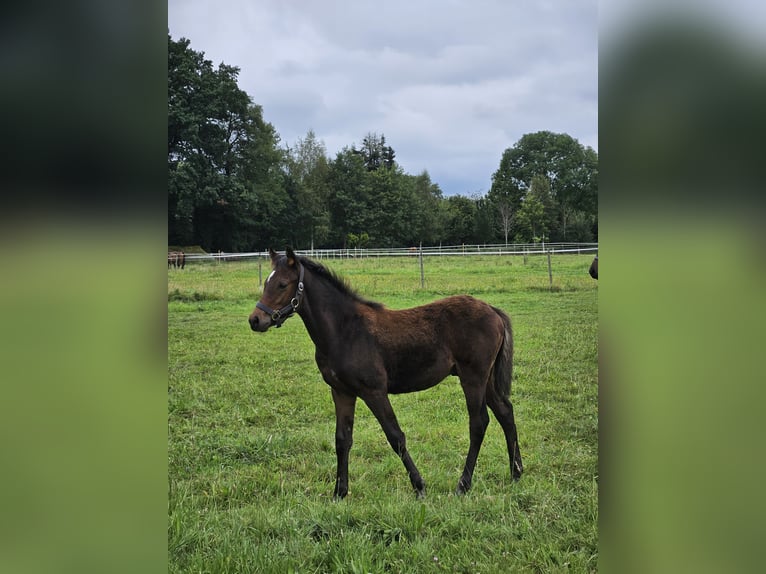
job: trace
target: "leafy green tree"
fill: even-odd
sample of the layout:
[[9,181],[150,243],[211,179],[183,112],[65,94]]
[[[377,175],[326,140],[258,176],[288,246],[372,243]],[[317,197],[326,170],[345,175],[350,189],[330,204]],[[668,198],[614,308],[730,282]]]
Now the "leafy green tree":
[[449,244],[456,245],[467,243],[474,243],[475,235],[475,224],[477,208],[476,203],[470,198],[460,195],[456,195],[447,197],[447,219],[445,233],[445,242]]
[[492,184],[487,196],[489,205],[494,212],[494,218],[497,227],[500,231],[505,242],[507,244],[512,225],[513,217],[520,210],[525,188],[524,183],[516,177],[516,173],[512,164],[512,156],[507,149],[502,156],[499,168],[492,176]]
[[472,198],[476,206],[475,225],[475,237],[477,243],[494,243],[496,236],[496,231],[495,227],[496,215],[495,207],[488,198],[477,194]]
[[279,139],[272,125],[264,121],[260,106],[250,104],[247,109],[245,127],[241,136],[243,148],[232,154],[230,173],[223,180],[218,190],[218,197],[213,205],[202,205],[198,207],[195,221],[197,242],[207,248],[228,251],[240,251],[265,248],[270,245],[283,244],[288,238],[289,229],[283,224],[289,211],[289,200],[284,187],[282,168],[285,154],[277,147]]
[[555,215],[553,211],[553,203],[548,182],[545,176],[537,175],[532,178],[531,185],[523,200],[520,208],[516,215],[517,238],[522,242],[548,240],[551,226],[555,221]]
[[290,242],[295,246],[324,245],[329,237],[330,229],[330,216],[328,204],[329,196],[329,166],[324,142],[318,139],[313,130],[309,130],[305,138],[299,139],[293,147],[288,150],[287,175],[286,179],[288,192],[291,198],[293,220],[290,225],[295,238]]
[[391,146],[385,146],[383,149],[383,167],[388,169],[392,169],[396,165],[395,158],[395,152]]
[[419,232],[421,213],[419,212],[413,179],[405,174],[398,166],[392,169],[381,169],[367,173],[370,192],[370,201],[367,207],[372,219],[371,237],[378,245],[391,247],[411,245],[416,242]]
[[332,246],[345,246],[349,233],[361,234],[363,232],[369,232],[371,221],[367,208],[369,204],[369,186],[367,180],[367,171],[362,157],[351,148],[344,147],[329,164],[328,183],[328,207],[330,222],[330,232],[329,241]]
[[173,40],[168,34],[168,239],[171,244],[199,244],[209,250],[240,250],[252,248],[281,235],[279,224],[286,196],[282,182],[281,166],[284,158],[278,147],[278,136],[272,126],[263,120],[261,107],[253,104],[250,97],[237,86],[238,68],[222,64],[215,68],[202,52],[192,50],[188,39]]
[[444,201],[443,195],[439,186],[431,180],[429,173],[425,170],[416,176],[410,176],[413,187],[413,209],[416,217],[413,223],[413,233],[408,242],[410,246],[421,242],[425,245],[437,244],[442,238],[445,223],[444,212],[441,205]]
[[377,133],[370,132],[363,138],[362,147],[358,150],[352,146],[353,152],[361,156],[368,171],[375,171],[382,167],[390,169],[396,166],[395,157],[395,153],[392,147],[386,145],[385,135],[378,136]]
[[597,153],[591,148],[583,148],[582,161],[575,166],[572,175],[572,194],[562,204],[561,217],[561,234],[569,241],[593,241],[598,235],[598,180],[599,174]]
[[330,169],[328,202],[333,241],[346,243],[366,232],[372,244],[389,247],[415,245],[427,235],[436,238],[441,192],[431,181],[427,173],[415,177],[405,173],[395,162],[393,148],[386,145],[385,137],[370,133],[364,138],[362,149],[344,148],[330,164]]
[[574,218],[596,221],[597,214],[598,176],[598,157],[595,151],[582,145],[570,135],[541,131],[524,135],[514,146],[504,151],[498,169],[492,177],[493,184],[489,196],[496,206],[510,206],[511,214],[518,212],[535,176],[544,176],[549,182],[555,220],[551,227],[551,240],[573,240],[567,224]]
[[369,235],[365,232],[358,235],[353,233],[349,233],[347,237],[347,247],[352,248],[364,248],[368,246],[369,242]]
[[201,127],[207,120],[207,101],[210,97],[213,71],[212,62],[204,60],[202,53],[195,52],[189,48],[189,40],[182,39],[175,43],[168,35],[168,219],[169,243],[178,244],[190,243],[193,239],[194,229],[194,214],[197,203],[203,199],[203,194],[211,177],[207,155],[201,133]]

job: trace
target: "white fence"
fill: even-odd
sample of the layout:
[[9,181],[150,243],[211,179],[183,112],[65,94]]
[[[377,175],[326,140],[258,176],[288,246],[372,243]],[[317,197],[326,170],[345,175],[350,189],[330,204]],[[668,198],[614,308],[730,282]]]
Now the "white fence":
[[[317,249],[295,250],[301,255],[305,255],[314,259],[337,259],[383,257],[418,256],[422,253],[423,257],[435,256],[516,255],[536,255],[561,253],[580,254],[595,254],[598,250],[598,243],[525,243],[523,244],[495,244],[393,248],[358,248],[336,249]],[[232,253],[221,252],[206,254],[185,254],[186,262],[197,261],[230,261],[268,257],[268,251]]]

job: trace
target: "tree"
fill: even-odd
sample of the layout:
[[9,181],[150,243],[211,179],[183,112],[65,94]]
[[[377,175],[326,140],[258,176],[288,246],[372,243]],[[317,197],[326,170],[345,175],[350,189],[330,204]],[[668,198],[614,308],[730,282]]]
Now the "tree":
[[502,156],[499,168],[492,176],[492,184],[486,199],[495,213],[495,217],[506,244],[508,244],[508,237],[510,233],[514,214],[520,209],[524,192],[524,183],[517,178],[511,162],[511,156],[507,149]]
[[405,174],[399,167],[392,169],[384,169],[368,172],[367,177],[369,188],[369,202],[367,208],[372,222],[370,234],[371,238],[376,244],[390,247],[410,245],[417,241],[419,233],[421,213],[419,212],[413,179]]
[[392,147],[386,145],[385,135],[378,136],[377,133],[369,132],[363,140],[361,149],[357,150],[352,147],[353,152],[362,156],[365,165],[368,171],[375,171],[382,167],[389,169],[393,168],[396,164],[395,159],[395,153]]
[[493,243],[496,239],[496,216],[495,207],[489,199],[477,192],[471,196],[471,200],[475,203],[474,239],[476,243]]
[[516,216],[517,237],[522,241],[532,241],[536,242],[548,239],[552,221],[554,221],[553,204],[550,192],[550,186],[546,178],[541,175],[535,175],[532,179],[529,191],[522,200],[522,204]]
[[[278,148],[279,137],[273,126],[264,120],[261,106],[248,104],[246,111],[241,115],[244,119],[240,145],[231,152],[231,167],[219,191],[221,197],[214,206],[213,214],[217,215],[210,242],[200,239],[200,244],[207,248],[229,251],[241,251],[264,248],[265,246],[283,243],[287,240],[289,231],[283,224],[285,215],[289,213],[287,196],[284,185],[282,167],[285,160],[284,152]],[[197,234],[201,239],[208,230],[208,225],[199,217]]]
[[434,235],[441,192],[431,181],[427,174],[415,177],[405,173],[395,162],[393,148],[386,145],[384,136],[369,133],[364,139],[362,149],[344,148],[330,165],[329,191],[328,200],[333,241],[346,244],[366,231],[372,244],[391,247],[416,244],[428,233]]
[[550,229],[552,240],[568,240],[568,223],[574,217],[596,221],[597,201],[598,156],[594,150],[582,146],[577,140],[566,134],[558,134],[547,131],[542,131],[524,135],[514,146],[504,151],[498,169],[492,177],[493,184],[489,195],[500,210],[503,205],[510,206],[512,213],[519,210],[535,176],[544,176],[549,183],[554,221]]
[[455,245],[474,242],[474,237],[476,214],[477,209],[476,202],[467,197],[459,195],[447,197],[447,218],[445,233],[445,239],[447,243]]
[[506,246],[508,245],[508,237],[510,232],[514,214],[511,207],[510,202],[504,201],[497,201],[497,211],[499,216],[501,228]]
[[328,206],[329,191],[328,186],[329,168],[324,141],[317,139],[313,130],[309,130],[304,139],[299,139],[293,148],[288,149],[287,173],[288,171],[288,193],[292,198],[294,220],[291,225],[295,237],[291,243],[296,246],[317,244],[322,245],[327,241],[330,231],[330,216]]
[[202,52],[192,50],[188,39],[173,40],[168,34],[168,243],[185,245],[196,243],[209,250],[241,250],[253,248],[283,236],[283,229],[280,225],[286,203],[286,195],[282,181],[283,154],[277,147],[279,138],[272,125],[263,120],[262,109],[253,103],[249,96],[237,86],[238,68],[221,63],[216,69]]
[[344,147],[329,164],[328,183],[328,198],[327,202],[330,221],[330,244],[337,246],[345,246],[349,233],[361,234],[363,232],[369,232],[371,222],[367,209],[369,202],[369,190],[366,176],[367,172],[362,157],[352,148]]
[[349,233],[347,237],[347,246],[350,248],[366,248],[369,242],[369,238],[368,233],[364,232],[359,235],[353,233]]
[[444,225],[444,212],[440,205],[445,201],[440,187],[432,181],[428,172],[424,170],[418,176],[407,176],[412,179],[413,199],[413,210],[416,215],[411,245],[422,242],[427,245],[437,244],[441,238]]
[[192,242],[194,230],[193,222],[195,207],[201,198],[209,172],[207,158],[199,128],[207,120],[206,102],[211,96],[210,79],[213,73],[212,63],[204,60],[202,53],[195,52],[189,48],[189,41],[185,39],[175,42],[168,35],[168,220],[169,242],[178,244]]

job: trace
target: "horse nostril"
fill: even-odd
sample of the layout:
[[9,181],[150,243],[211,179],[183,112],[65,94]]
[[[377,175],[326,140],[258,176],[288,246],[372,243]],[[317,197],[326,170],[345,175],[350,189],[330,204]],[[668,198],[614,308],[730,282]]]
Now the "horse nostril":
[[252,317],[248,319],[252,330],[256,331],[258,326],[259,322],[257,315]]

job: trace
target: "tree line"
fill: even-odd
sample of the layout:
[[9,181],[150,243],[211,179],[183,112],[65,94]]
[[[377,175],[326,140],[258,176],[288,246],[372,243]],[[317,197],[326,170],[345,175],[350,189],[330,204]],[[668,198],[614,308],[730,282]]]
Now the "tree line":
[[544,241],[594,241],[598,235],[597,200],[598,155],[568,135],[543,131],[527,134],[503,153],[487,194],[445,196],[426,170],[416,175],[406,173],[396,161],[396,153],[383,134],[366,133],[360,145],[349,145],[329,158],[324,144],[312,130],[292,145],[283,145],[274,126],[264,120],[262,108],[237,85],[239,68],[221,63],[217,68],[202,53],[191,49],[189,39],[174,40],[168,34],[168,245],[199,245],[207,251],[247,251],[287,244],[303,249],[311,247],[394,247],[423,245]]

